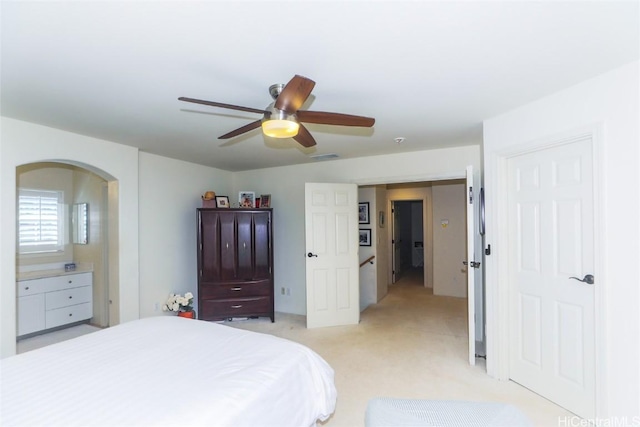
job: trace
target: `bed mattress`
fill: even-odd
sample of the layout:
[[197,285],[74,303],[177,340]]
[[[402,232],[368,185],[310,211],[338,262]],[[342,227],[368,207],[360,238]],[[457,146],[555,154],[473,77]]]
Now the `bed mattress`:
[[307,347],[278,337],[241,330],[219,324],[176,317],[163,316],[137,320],[67,341],[0,360],[0,426],[30,426],[34,425],[59,426],[271,426],[309,426],[328,418],[334,410],[336,399],[333,370],[321,357]]

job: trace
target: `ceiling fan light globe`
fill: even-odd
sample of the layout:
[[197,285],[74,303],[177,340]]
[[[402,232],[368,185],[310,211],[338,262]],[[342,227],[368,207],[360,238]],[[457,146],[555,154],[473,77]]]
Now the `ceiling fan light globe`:
[[297,122],[289,120],[279,119],[273,119],[271,120],[266,120],[262,122],[262,128],[265,135],[276,138],[290,138],[295,136],[298,134],[299,126]]

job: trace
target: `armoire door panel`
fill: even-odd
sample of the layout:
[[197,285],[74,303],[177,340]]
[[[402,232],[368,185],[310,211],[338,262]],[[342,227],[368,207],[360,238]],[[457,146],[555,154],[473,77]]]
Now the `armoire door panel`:
[[243,280],[249,280],[253,277],[252,246],[252,213],[247,213],[239,212],[236,214],[237,234],[237,265],[236,278]]
[[[199,263],[201,279],[206,281],[211,280],[220,280],[220,256],[218,248],[220,239],[218,222],[219,216],[217,212],[205,212],[199,215],[199,219],[200,231],[198,244],[201,249],[200,252]],[[204,240],[207,244],[203,245]]]
[[258,213],[254,215],[254,279],[268,278],[271,274],[271,257],[270,246],[271,238],[269,230],[270,223],[269,219],[270,215],[266,213]]
[[234,212],[220,212],[220,244],[219,248],[220,256],[220,268],[221,272],[220,277],[221,280],[231,280],[236,278],[236,253],[235,216]]

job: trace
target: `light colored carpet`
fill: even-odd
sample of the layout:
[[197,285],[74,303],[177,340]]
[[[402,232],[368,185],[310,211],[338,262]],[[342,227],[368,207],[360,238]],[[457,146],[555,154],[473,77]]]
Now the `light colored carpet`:
[[389,294],[378,304],[369,307],[361,313],[360,325],[314,329],[306,329],[306,317],[277,313],[275,324],[266,319],[225,322],[229,326],[275,335],[305,344],[321,355],[335,370],[338,401],[335,413],[324,425],[328,427],[348,427],[363,426],[367,402],[374,397],[501,402],[515,405],[537,426],[558,426],[559,417],[573,417],[571,413],[511,381],[497,381],[486,374],[484,360],[478,359],[476,367],[468,364],[468,349],[466,325],[466,299],[438,296],[422,286],[422,271],[411,272],[389,289]]
[[[360,325],[314,329],[307,329],[305,316],[276,313],[276,323],[264,318],[222,323],[230,326],[280,336],[306,345],[325,358],[335,371],[338,402],[334,415],[322,425],[328,427],[355,427],[364,425],[364,416],[368,401],[376,397],[497,402],[513,404],[527,415],[536,426],[558,426],[560,420],[574,415],[513,382],[494,380],[486,374],[483,360],[478,359],[478,365],[471,367],[467,360],[466,299],[437,296],[421,285],[422,271],[412,271],[390,288],[389,293],[379,304],[371,306],[361,313]],[[87,324],[17,342],[20,352],[96,330]]]

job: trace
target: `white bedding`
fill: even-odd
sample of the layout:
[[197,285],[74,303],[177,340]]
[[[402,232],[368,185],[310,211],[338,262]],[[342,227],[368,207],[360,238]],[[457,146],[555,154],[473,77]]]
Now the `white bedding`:
[[137,426],[141,425],[208,426],[246,426],[303,427],[328,418],[335,408],[336,394],[333,369],[314,352],[305,346],[273,336],[241,330],[219,324],[176,317],[161,316],[133,321],[71,340],[0,360],[0,426]]

